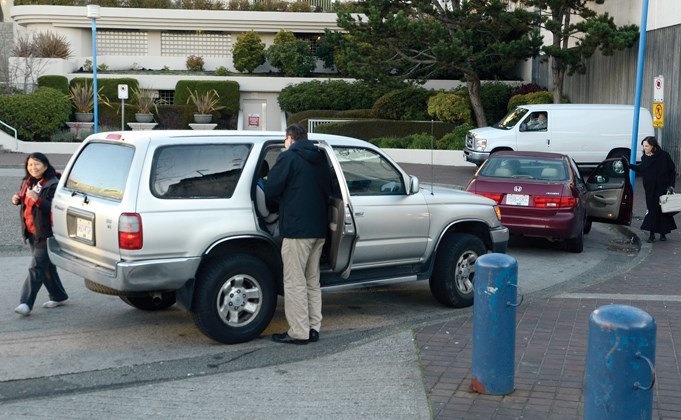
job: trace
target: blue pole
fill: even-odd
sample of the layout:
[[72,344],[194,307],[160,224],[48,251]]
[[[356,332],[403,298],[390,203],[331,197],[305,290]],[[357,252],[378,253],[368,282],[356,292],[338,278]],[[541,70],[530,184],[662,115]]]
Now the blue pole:
[[98,92],[97,69],[97,55],[96,44],[97,46],[96,37],[96,18],[92,18],[92,38],[93,60],[93,79],[94,101],[94,123],[93,132],[98,134]]
[[[638,142],[638,135],[639,121],[641,97],[642,83],[646,42],[647,22],[648,0],[643,0],[642,5],[640,32],[639,46],[637,68],[637,74],[633,122],[632,137],[632,143],[630,159],[630,163],[636,163],[637,148]],[[635,175],[633,171],[630,171],[630,180],[633,190],[635,183]]]

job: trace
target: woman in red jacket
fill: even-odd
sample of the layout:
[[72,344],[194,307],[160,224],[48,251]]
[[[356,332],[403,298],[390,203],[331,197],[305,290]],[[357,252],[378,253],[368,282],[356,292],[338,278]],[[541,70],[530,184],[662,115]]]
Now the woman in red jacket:
[[30,315],[40,287],[44,284],[48,291],[50,300],[42,305],[46,308],[52,308],[64,305],[68,300],[68,296],[63,287],[55,266],[50,262],[47,250],[47,238],[52,237],[51,212],[51,205],[58,182],[58,175],[46,156],[41,153],[32,153],[27,158],[25,164],[26,175],[23,180],[18,194],[13,195],[11,200],[14,205],[19,205],[21,209],[20,214],[23,236],[31,246],[33,256],[28,275],[23,285],[20,300],[20,305],[15,308],[15,312],[24,316]]

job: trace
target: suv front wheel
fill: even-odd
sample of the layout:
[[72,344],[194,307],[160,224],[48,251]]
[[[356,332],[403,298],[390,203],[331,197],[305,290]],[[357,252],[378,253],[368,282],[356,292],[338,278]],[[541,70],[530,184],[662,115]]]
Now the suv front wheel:
[[486,249],[482,241],[474,235],[462,233],[455,233],[444,240],[438,249],[434,271],[429,281],[431,292],[435,299],[443,305],[459,308],[471,306],[473,302],[474,291],[473,286],[473,280],[475,272],[475,263],[478,257],[486,253]]
[[277,293],[273,276],[265,263],[250,254],[228,255],[227,259],[217,259],[211,262],[197,274],[192,313],[192,317],[197,327],[207,336],[221,343],[228,344],[247,342],[259,336],[269,324],[276,308]]

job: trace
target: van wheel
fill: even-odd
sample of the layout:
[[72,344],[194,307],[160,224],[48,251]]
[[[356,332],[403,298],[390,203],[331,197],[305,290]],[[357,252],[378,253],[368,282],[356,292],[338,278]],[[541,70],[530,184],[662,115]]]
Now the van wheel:
[[226,259],[216,260],[210,263],[197,274],[192,311],[192,317],[199,330],[207,336],[221,343],[228,344],[247,342],[259,336],[269,324],[274,314],[277,301],[277,293],[273,277],[267,265],[256,257],[246,254],[231,255]]
[[167,309],[176,303],[176,297],[175,292],[166,292],[156,296],[151,295],[135,296],[120,296],[120,299],[129,305],[135,308],[146,311],[155,311]]
[[478,257],[486,253],[486,249],[482,241],[476,236],[469,234],[458,233],[447,238],[437,251],[435,266],[433,273],[429,281],[431,292],[434,298],[443,305],[460,308],[472,306],[474,294],[473,283],[475,272],[475,263]]

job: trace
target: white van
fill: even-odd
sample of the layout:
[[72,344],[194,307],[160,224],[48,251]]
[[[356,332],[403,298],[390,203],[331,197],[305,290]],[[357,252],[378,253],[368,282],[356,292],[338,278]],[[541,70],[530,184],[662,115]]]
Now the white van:
[[[480,165],[494,152],[505,150],[554,152],[569,155],[581,166],[595,166],[607,158],[624,156],[629,159],[631,150],[634,107],[629,105],[551,104],[537,104],[533,105],[522,105],[516,108],[495,125],[471,130],[467,134],[464,152],[464,160]],[[637,146],[637,161],[640,161],[642,150],[640,143],[645,137],[654,135],[651,113],[646,108],[640,108]]]

